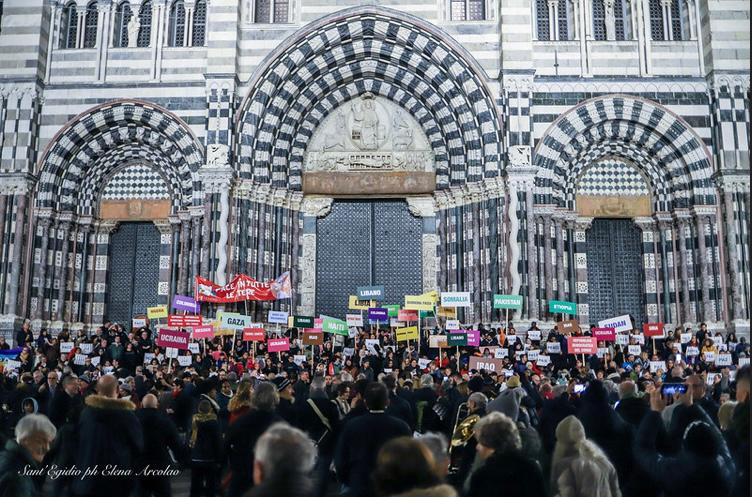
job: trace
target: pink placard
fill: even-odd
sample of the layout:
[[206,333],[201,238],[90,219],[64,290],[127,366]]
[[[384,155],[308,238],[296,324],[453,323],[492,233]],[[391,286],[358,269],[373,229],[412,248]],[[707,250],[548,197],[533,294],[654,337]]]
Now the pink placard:
[[267,339],[267,350],[270,352],[274,352],[289,351],[290,347],[289,341],[286,337],[281,339]]
[[203,325],[201,326],[195,326],[192,333],[191,337],[194,339],[202,339],[206,338],[210,339],[214,337],[214,327],[211,325]]
[[614,328],[593,328],[592,331],[593,337],[600,341],[610,341],[612,342],[616,340],[616,334]]
[[467,333],[467,345],[469,346],[473,346],[477,347],[480,346],[480,331],[478,330],[468,330]]
[[190,334],[166,328],[161,328],[156,340],[156,345],[162,347],[168,347],[187,351]]

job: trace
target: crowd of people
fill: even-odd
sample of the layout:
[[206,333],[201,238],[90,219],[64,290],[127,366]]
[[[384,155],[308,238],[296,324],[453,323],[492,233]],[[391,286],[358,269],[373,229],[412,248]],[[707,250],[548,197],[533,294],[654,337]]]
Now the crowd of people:
[[[436,349],[430,336],[446,332],[426,322],[420,341],[397,341],[393,328],[358,327],[346,341],[326,333],[323,345],[302,345],[303,332],[293,327],[279,333],[289,338],[290,351],[269,353],[263,342],[253,343],[225,336],[201,340],[180,361],[155,344],[157,331],[147,326],[129,330],[116,323],[106,323],[92,333],[34,332],[26,322],[11,345],[0,337],[0,357],[6,358],[0,386],[4,451],[0,452],[0,497],[53,495],[83,497],[169,496],[176,476],[190,470],[190,497],[214,496],[483,497],[636,497],[749,496],[749,345],[744,337],[708,330],[704,324],[670,331],[665,337],[645,340],[637,330],[618,340],[599,342],[596,355],[567,354],[571,335],[532,324],[524,331],[508,326],[473,326],[480,331],[479,345]],[[489,369],[470,369],[479,360]],[[590,331],[576,329],[574,335],[589,335]],[[716,358],[731,355],[730,364]]]

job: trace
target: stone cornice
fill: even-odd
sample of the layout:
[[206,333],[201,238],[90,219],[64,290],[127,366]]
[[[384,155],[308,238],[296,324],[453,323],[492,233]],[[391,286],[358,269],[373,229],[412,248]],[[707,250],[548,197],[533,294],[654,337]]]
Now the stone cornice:
[[748,192],[750,189],[750,170],[729,170],[727,171],[720,171],[713,176],[713,178],[718,188],[724,192]]
[[23,173],[12,173],[10,174],[0,174],[0,195],[4,195],[27,194],[32,190],[37,180],[35,176]]

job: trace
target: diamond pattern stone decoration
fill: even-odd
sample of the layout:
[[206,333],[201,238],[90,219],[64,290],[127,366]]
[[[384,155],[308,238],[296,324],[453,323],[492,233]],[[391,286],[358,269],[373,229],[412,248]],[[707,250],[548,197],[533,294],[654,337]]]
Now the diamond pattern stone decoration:
[[579,180],[577,194],[582,195],[611,196],[634,196],[650,194],[645,178],[632,166],[620,160],[612,159],[606,159],[595,163],[584,171]]
[[135,164],[122,169],[112,176],[104,190],[101,198],[104,200],[123,200],[134,199],[153,200],[166,199],[170,197],[170,193],[163,179],[155,169],[143,164]]

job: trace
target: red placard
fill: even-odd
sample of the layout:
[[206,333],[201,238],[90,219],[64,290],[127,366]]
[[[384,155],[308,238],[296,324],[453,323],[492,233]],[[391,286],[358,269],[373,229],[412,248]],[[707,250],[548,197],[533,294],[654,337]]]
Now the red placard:
[[289,340],[286,338],[282,338],[280,339],[269,339],[267,343],[269,352],[274,352],[289,351],[290,347]]
[[204,325],[200,326],[194,326],[191,337],[194,339],[201,339],[208,338],[210,339],[214,337],[214,327],[211,325]]
[[243,341],[265,341],[266,337],[264,328],[244,328],[242,338]]
[[592,335],[599,341],[609,341],[614,342],[616,339],[616,333],[614,328],[592,328]]
[[567,336],[568,352],[570,354],[595,354],[597,351],[597,341],[595,337],[579,336]]
[[664,323],[647,323],[643,325],[643,333],[645,337],[664,337]]
[[397,316],[398,321],[409,322],[418,321],[419,317],[419,312],[416,310],[400,309],[398,312],[398,318]]
[[188,314],[184,315],[168,315],[168,326],[185,327],[190,327],[201,326],[203,323],[201,315],[193,315]]
[[190,334],[171,329],[163,328],[158,331],[159,332],[155,342],[157,346],[164,347],[168,347],[187,351]]

